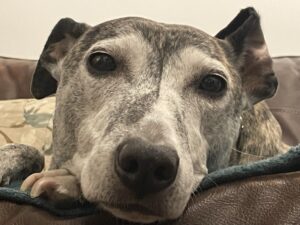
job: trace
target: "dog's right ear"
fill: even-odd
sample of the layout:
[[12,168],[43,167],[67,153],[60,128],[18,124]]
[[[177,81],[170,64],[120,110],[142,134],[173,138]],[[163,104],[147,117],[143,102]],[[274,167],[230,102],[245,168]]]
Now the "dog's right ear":
[[57,71],[57,64],[61,61],[83,33],[90,27],[83,23],[78,23],[73,20],[69,18],[64,18],[59,21],[55,26],[52,31],[45,45],[40,57],[35,71],[33,75],[31,86],[31,93],[35,98],[40,99],[55,93],[58,85],[59,75]]

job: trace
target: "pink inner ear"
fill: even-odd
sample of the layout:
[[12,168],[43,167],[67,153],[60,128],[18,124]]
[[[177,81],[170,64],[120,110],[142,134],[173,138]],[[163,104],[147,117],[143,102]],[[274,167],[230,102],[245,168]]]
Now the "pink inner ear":
[[253,44],[245,49],[247,49],[242,60],[240,70],[243,82],[243,85],[252,104],[255,104],[267,98],[269,98],[275,93],[277,86],[276,78],[275,78],[272,65],[272,60],[269,54],[267,46],[264,42],[260,44]]
[[262,44],[259,48],[253,48],[252,51],[255,59],[259,60],[257,61],[263,60],[269,58],[270,58],[269,52],[266,44]]
[[57,62],[65,56],[68,50],[69,50],[76,40],[76,39],[69,35],[70,34],[64,34],[65,38],[58,42],[54,43],[50,45],[49,49],[51,49],[49,56]]
[[244,57],[244,62],[242,62],[243,72],[242,76],[247,77],[246,79],[256,79],[263,80],[264,78],[263,76],[268,74],[273,73],[272,62],[272,60],[269,54],[269,52],[266,44],[264,42],[260,44],[251,44],[251,46],[246,46],[246,51]]

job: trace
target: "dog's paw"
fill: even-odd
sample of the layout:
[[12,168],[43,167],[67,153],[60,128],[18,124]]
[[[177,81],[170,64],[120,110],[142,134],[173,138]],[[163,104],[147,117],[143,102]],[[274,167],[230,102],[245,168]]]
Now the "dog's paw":
[[55,202],[68,201],[75,201],[81,199],[81,191],[79,183],[76,177],[68,172],[67,170],[63,169],[59,169],[53,170],[33,174],[26,178],[22,184],[20,189],[23,191],[29,191],[32,198],[42,196],[40,197],[45,197],[51,201]]
[[39,172],[43,169],[44,165],[44,158],[42,154],[38,150],[33,147],[20,144],[8,144],[0,147],[0,186],[7,185],[11,182],[15,180],[22,180],[28,176],[33,173]]

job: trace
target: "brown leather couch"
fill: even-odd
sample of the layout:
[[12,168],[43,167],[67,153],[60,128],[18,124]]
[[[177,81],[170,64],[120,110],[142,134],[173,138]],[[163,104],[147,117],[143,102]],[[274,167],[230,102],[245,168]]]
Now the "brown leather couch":
[[[299,172],[287,173],[255,177],[225,184],[212,188],[194,196],[191,200],[185,212],[182,217],[175,221],[170,221],[164,224],[185,225],[240,225],[244,224],[251,225],[285,225],[300,224],[300,170]],[[294,145],[300,142],[300,57],[281,57],[274,59],[275,65],[275,70],[280,81],[279,89],[275,98],[268,101],[271,109],[279,121],[283,129],[284,140],[289,144]],[[62,218],[54,216],[40,209],[25,205],[2,201],[0,204],[0,225],[23,225],[28,224],[59,225],[97,225],[109,225],[126,224],[125,222],[117,220],[106,212],[101,212],[97,215],[74,218]]]

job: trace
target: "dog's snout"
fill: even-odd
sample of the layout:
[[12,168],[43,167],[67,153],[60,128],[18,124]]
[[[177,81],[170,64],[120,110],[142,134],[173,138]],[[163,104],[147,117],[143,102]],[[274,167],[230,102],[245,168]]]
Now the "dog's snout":
[[122,183],[132,191],[139,197],[142,197],[148,194],[158,192],[170,186],[174,181],[176,177],[179,163],[179,158],[175,150],[169,147],[160,145],[153,145],[137,138],[135,139],[130,139],[120,144],[116,152],[115,167],[117,173]]

